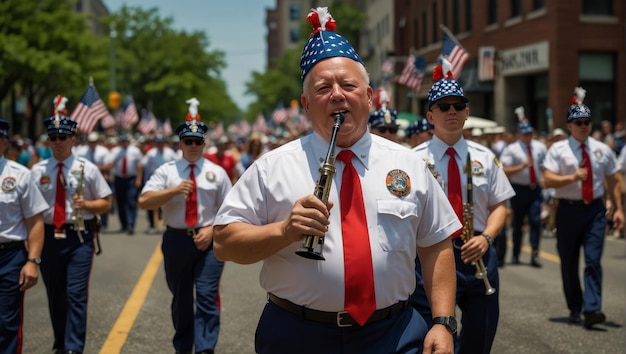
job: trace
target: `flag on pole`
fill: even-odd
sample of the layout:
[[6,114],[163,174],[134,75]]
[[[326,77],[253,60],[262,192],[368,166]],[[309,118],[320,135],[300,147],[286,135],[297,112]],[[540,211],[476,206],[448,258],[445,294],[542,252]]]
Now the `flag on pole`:
[[158,122],[157,120],[152,113],[153,112],[147,112],[142,115],[142,117],[137,126],[137,130],[143,134],[148,134],[157,130],[158,126]]
[[390,59],[388,59],[384,61],[381,67],[381,69],[384,74],[388,74],[392,73],[393,69],[393,61]]
[[416,58],[414,55],[410,54],[408,58],[402,73],[397,82],[408,87],[415,92],[419,92],[421,88],[422,83],[426,66],[426,62],[424,57],[422,56]]
[[478,76],[479,80],[484,81],[494,80],[495,76],[495,47],[479,47],[479,55]]
[[270,130],[269,127],[265,118],[262,114],[259,114],[256,119],[253,125],[252,130],[254,132],[267,134]]
[[106,130],[114,128],[117,124],[117,122],[115,118],[111,115],[109,114],[102,119],[101,124],[102,128]]
[[465,49],[461,47],[457,40],[451,32],[445,26],[441,25],[441,27],[444,32],[442,43],[442,48],[441,53],[442,57],[446,58],[452,65],[451,70],[456,81],[460,76],[462,69],[464,65],[469,59],[469,54]]
[[122,128],[126,130],[130,130],[134,124],[136,124],[139,120],[137,110],[133,98],[129,95],[126,99],[122,107],[121,124]]
[[162,134],[169,137],[170,136],[173,134],[173,129],[172,127],[170,118],[166,118],[163,123],[162,128]]
[[110,114],[97,92],[92,79],[90,79],[90,83],[86,90],[83,94],[79,102],[71,114],[70,118],[77,122],[77,129],[86,134],[92,132],[98,121],[103,118],[110,116]]

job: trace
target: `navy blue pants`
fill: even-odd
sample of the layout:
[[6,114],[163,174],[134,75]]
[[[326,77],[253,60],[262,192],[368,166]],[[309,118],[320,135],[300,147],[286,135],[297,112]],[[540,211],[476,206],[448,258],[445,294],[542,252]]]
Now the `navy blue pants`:
[[305,354],[343,354],[347,353],[374,354],[402,353],[407,354],[422,353],[423,340],[428,330],[424,321],[418,313],[410,306],[406,306],[404,310],[393,316],[361,327],[357,326],[340,328],[336,324],[317,322],[304,319],[278,307],[272,303],[268,302],[263,311],[255,335],[255,349],[257,354],[290,354],[294,353]]
[[[571,204],[566,201],[559,201],[556,218],[557,236],[557,247],[560,257],[563,288],[568,308],[573,313],[600,311],[602,303],[601,299],[602,287],[602,272],[601,259],[603,251],[606,221],[606,209],[601,199],[596,199],[590,205],[580,204]],[[585,264],[584,269],[584,295],[581,286],[579,271],[580,250],[583,246]]]
[[[455,337],[455,354],[465,353],[470,354],[490,353],[495,336],[499,317],[499,291],[491,295],[486,295],[486,290],[483,280],[475,278],[476,269],[474,265],[463,263],[460,256],[461,252],[456,246],[454,249],[457,280],[456,304],[462,312],[461,321],[462,327],[460,332]],[[423,283],[421,264],[418,257],[416,261],[416,274],[417,280],[416,289],[408,301],[423,317],[430,328],[432,324],[432,314],[430,305],[427,299]],[[499,289],[499,280],[496,251],[494,247],[490,247],[483,257],[483,261],[487,269],[489,282],[494,288]],[[455,239],[454,242],[458,245],[462,244],[461,239]]]
[[27,259],[27,253],[24,247],[5,250],[0,251],[0,353],[21,353],[22,339],[19,335],[22,324],[23,303],[24,293],[19,290],[20,285],[19,280],[20,273]]
[[40,267],[41,275],[45,285],[48,301],[49,312],[53,329],[54,339],[53,349],[68,350],[83,352],[86,337],[87,321],[88,288],[94,253],[93,236],[91,232],[81,232],[85,243],[81,243],[76,231],[66,230],[66,239],[54,239],[54,227],[46,224],[45,231],[45,239],[41,257],[42,261]]
[[137,211],[137,205],[138,191],[135,185],[136,176],[126,177],[122,177],[116,176],[114,180],[114,187],[120,223],[123,230],[133,230],[135,224]]
[[[177,232],[167,229],[163,236],[162,250],[164,257],[164,264],[167,284],[173,296],[171,307],[172,318],[175,331],[173,342],[174,348],[179,351],[191,351],[195,346],[195,351],[214,350],[218,339],[220,324],[219,291],[219,284],[224,264],[215,258],[212,245],[205,252],[197,249],[191,236],[184,232]],[[194,286],[195,288],[195,302],[194,299]]]
[[527,217],[530,230],[529,234],[530,242],[532,250],[539,250],[541,230],[541,206],[543,198],[542,195],[542,189],[538,187],[532,189],[528,186],[513,184],[516,195],[510,199],[511,208],[513,213],[512,225],[513,249],[513,259],[519,258],[522,240],[522,229],[526,215]]

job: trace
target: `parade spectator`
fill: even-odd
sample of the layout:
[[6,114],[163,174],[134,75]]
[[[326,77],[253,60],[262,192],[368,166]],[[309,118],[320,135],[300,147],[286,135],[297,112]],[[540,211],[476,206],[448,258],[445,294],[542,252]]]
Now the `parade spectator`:
[[154,171],[144,187],[139,198],[140,208],[154,210],[162,208],[164,222],[167,226],[163,236],[162,247],[166,280],[173,297],[171,305],[172,317],[175,332],[172,342],[177,354],[205,354],[214,353],[220,329],[219,283],[224,263],[215,258],[213,246],[213,226],[216,213],[231,185],[230,179],[224,169],[202,157],[207,126],[197,121],[194,117],[176,128],[183,156],[180,160],[166,162]]
[[518,140],[505,148],[500,158],[505,173],[509,179],[516,194],[510,200],[512,212],[512,237],[513,241],[512,264],[520,264],[519,258],[521,250],[523,227],[527,218],[529,229],[529,236],[531,248],[530,264],[534,267],[540,268],[542,265],[539,258],[539,250],[541,235],[541,217],[543,197],[541,175],[542,164],[547,150],[544,144],[533,138],[534,129],[524,114],[523,106],[516,109],[518,116]]
[[236,166],[237,165],[237,161],[229,150],[230,150],[230,139],[226,136],[222,136],[218,138],[215,152],[209,152],[204,155],[205,158],[222,167],[228,174],[230,178],[232,183],[236,182],[239,176],[239,172]]
[[[335,24],[325,8],[316,8],[307,17],[315,30],[304,47],[301,63],[303,85],[302,104],[312,122],[314,132],[262,155],[244,174],[228,195],[217,216],[215,234],[216,255],[219,259],[245,264],[262,261],[261,284],[268,293],[268,299],[257,328],[255,346],[257,353],[419,353],[423,352],[453,353],[452,334],[455,330],[453,293],[455,285],[451,244],[447,238],[461,226],[423,161],[405,147],[368,132],[367,122],[373,96],[366,70],[356,52],[344,38],[332,31]],[[442,323],[429,330],[417,312],[405,304],[415,285],[414,264],[416,249],[424,265],[426,284],[434,315]],[[327,204],[311,193],[315,189],[321,161],[336,145],[338,153],[335,160],[336,174],[333,186],[323,186],[330,195]],[[325,242],[303,245],[303,235],[312,235]],[[317,258],[324,257],[326,261],[316,261],[299,255]],[[335,136],[333,127],[339,124],[343,121]]]
[[8,121],[0,118],[0,178],[3,192],[0,198],[1,205],[0,212],[0,289],[0,350],[4,353],[21,353],[23,334],[22,335],[23,304],[25,292],[37,284],[39,277],[39,271],[38,266],[41,262],[41,254],[44,240],[43,211],[49,208],[36,183],[30,171],[23,166],[4,157],[5,152],[9,146],[8,133],[10,126]]
[[239,163],[244,171],[267,150],[263,144],[261,135],[254,133],[248,138],[245,144],[245,148],[241,155]]
[[48,137],[52,150],[53,157],[33,165],[32,172],[49,205],[55,206],[44,211],[45,231],[45,241],[41,258],[41,273],[46,289],[49,310],[54,336],[53,352],[69,354],[83,353],[85,345],[87,329],[87,311],[89,280],[94,254],[94,232],[97,228],[96,215],[107,211],[110,205],[107,198],[112,192],[97,167],[86,159],[72,155],[72,147],[76,142],[75,136],[77,123],[66,116],[58,113],[45,120],[44,125],[47,129]]
[[[556,219],[557,248],[560,260],[564,294],[569,312],[569,322],[574,323],[581,323],[581,311],[584,316],[584,328],[590,328],[607,320],[602,310],[602,267],[601,263],[607,220],[603,197],[609,197],[615,209],[611,216],[615,228],[622,228],[624,219],[620,189],[617,184],[620,179],[617,175],[620,169],[614,155],[609,146],[591,137],[592,115],[588,106],[584,104],[585,90],[577,86],[573,102],[568,111],[567,127],[571,134],[568,139],[552,144],[544,161],[544,180],[546,187],[555,188],[555,198],[560,199]],[[584,251],[584,292],[581,286],[579,272],[580,247]]]
[[[476,278],[477,265],[483,263],[488,272],[481,270],[493,288],[497,290],[499,283],[497,257],[492,242],[504,225],[507,213],[505,201],[515,194],[498,160],[488,147],[463,138],[464,124],[469,116],[468,99],[459,83],[451,77],[450,63],[443,59],[443,64],[436,67],[433,73],[433,84],[428,94],[428,108],[427,117],[434,126],[434,135],[432,139],[414,149],[420,159],[426,161],[439,184],[437,189],[445,191],[458,218],[464,225],[464,233],[474,230],[473,234],[456,233],[453,237],[454,253],[456,268],[456,304],[462,312],[462,330],[455,338],[455,353],[490,353],[497,327],[499,316],[499,292],[488,289],[486,280]],[[421,260],[416,259],[417,288],[410,301],[430,325],[435,315],[426,297],[429,287],[425,280],[430,273]]]

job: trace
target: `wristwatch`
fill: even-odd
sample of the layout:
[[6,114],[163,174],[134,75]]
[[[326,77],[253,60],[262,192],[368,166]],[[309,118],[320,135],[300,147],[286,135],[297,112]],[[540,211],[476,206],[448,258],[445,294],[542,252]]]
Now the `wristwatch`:
[[457,329],[457,322],[454,316],[441,316],[433,318],[433,324],[437,324],[444,325],[450,333],[454,335],[456,333]]
[[27,261],[32,262],[38,265],[40,265],[41,261],[41,258],[37,257],[38,258],[28,258]]
[[482,236],[485,237],[485,238],[488,242],[490,246],[493,244],[494,240],[491,236],[485,233],[483,233]]

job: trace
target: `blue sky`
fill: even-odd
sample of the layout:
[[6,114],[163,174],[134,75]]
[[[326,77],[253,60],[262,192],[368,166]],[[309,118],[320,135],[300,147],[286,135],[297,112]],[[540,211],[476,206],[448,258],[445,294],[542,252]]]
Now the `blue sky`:
[[275,0],[163,0],[102,0],[111,13],[118,10],[124,5],[131,7],[140,7],[144,9],[158,8],[160,18],[172,17],[174,21],[173,28],[188,31],[202,31],[206,33],[210,44],[209,50],[220,50],[226,53],[227,68],[221,73],[227,84],[229,94],[237,105],[242,109],[246,109],[253,98],[245,95],[245,82],[249,81],[253,71],[264,71],[266,64],[266,42],[265,9],[276,7]]

